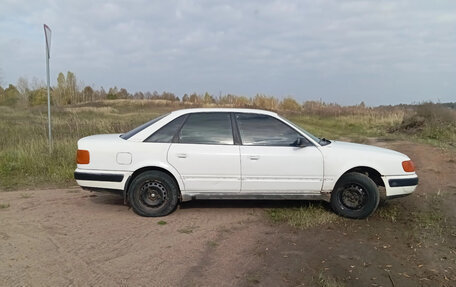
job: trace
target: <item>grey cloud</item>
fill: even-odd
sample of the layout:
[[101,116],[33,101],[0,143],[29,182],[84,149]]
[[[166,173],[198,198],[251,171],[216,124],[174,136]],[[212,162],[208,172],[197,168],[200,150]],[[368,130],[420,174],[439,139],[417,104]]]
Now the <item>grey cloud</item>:
[[432,2],[426,1],[218,1],[148,1],[142,0],[101,2],[81,1],[6,2],[2,7],[0,29],[6,33],[0,40],[0,67],[3,71],[4,82],[15,82],[19,76],[44,77],[44,44],[42,24],[47,23],[54,29],[51,67],[54,81],[58,72],[71,70],[87,84],[108,87],[116,85],[124,87],[131,91],[144,90],[168,90],[180,95],[186,92],[228,92],[251,96],[258,92],[280,97],[291,95],[301,100],[314,99],[350,104],[364,101],[369,104],[382,104],[430,100],[454,101],[456,68],[456,24],[456,3],[449,1]]

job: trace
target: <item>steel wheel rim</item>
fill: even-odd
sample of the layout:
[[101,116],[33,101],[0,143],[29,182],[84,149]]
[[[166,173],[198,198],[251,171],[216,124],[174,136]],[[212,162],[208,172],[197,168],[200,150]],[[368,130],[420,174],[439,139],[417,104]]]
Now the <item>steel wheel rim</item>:
[[358,210],[364,207],[367,201],[367,192],[365,188],[357,184],[349,184],[345,186],[343,190],[340,194],[340,200],[343,206],[349,209],[354,210]]
[[162,206],[168,199],[166,187],[161,182],[157,181],[147,181],[141,186],[140,191],[140,199],[141,203],[149,207],[156,208]]

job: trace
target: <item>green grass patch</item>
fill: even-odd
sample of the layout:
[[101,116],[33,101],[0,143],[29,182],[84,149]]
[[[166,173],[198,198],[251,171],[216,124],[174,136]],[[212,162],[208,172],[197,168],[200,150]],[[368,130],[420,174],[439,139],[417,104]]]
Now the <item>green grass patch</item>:
[[197,226],[193,226],[194,225],[190,226],[187,226],[181,229],[176,230],[180,233],[188,234],[193,233],[193,231],[197,228],[199,227]]
[[157,224],[160,225],[165,225],[168,223],[165,221],[158,221]]
[[318,202],[310,202],[302,205],[298,207],[282,208],[271,208],[266,210],[267,216],[275,223],[286,223],[291,226],[297,228],[301,229],[305,229],[314,227],[330,223],[336,222],[339,218],[336,214],[324,207],[323,203]]
[[207,242],[207,245],[212,248],[214,248],[218,246],[218,243],[214,241],[211,240]]
[[316,116],[299,116],[295,115],[290,117],[291,120],[306,130],[318,137],[324,137],[328,139],[339,140],[349,140],[360,143],[364,143],[366,141],[366,137],[383,137],[392,136],[388,133],[388,129],[400,123],[402,119],[394,114],[389,117],[377,117],[365,115],[350,115],[326,117]]
[[0,209],[5,209],[10,207],[10,204],[8,203],[0,203]]
[[400,215],[400,210],[398,204],[393,202],[387,201],[385,202],[379,206],[374,216],[377,216],[383,219],[393,223],[397,221]]

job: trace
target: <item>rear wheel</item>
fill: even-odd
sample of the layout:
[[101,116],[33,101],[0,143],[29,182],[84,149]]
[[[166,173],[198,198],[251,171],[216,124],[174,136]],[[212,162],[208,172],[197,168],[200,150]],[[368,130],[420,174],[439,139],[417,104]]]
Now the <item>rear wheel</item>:
[[164,216],[172,212],[176,208],[178,201],[178,194],[179,194],[177,185],[173,179],[168,174],[158,171],[146,171],[135,177],[130,186],[128,193],[129,201],[135,213],[142,216],[153,217]]
[[379,203],[380,197],[378,189],[375,183],[366,175],[359,173],[349,173],[342,176],[331,194],[331,206],[334,211],[340,215],[346,217],[360,219],[366,218],[375,211]]

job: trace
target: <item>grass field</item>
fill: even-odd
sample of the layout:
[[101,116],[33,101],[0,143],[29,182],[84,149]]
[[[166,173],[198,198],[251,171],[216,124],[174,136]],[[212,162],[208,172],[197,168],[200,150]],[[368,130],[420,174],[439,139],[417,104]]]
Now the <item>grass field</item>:
[[[9,190],[22,188],[53,187],[74,185],[73,172],[75,168],[75,155],[78,139],[90,135],[104,133],[119,133],[127,131],[161,114],[174,110],[191,106],[176,102],[172,103],[161,100],[107,100],[63,107],[53,107],[52,113],[53,153],[49,154],[47,135],[47,110],[45,106],[29,108],[0,106],[0,190]],[[431,106],[421,112],[412,112],[401,109],[375,109],[363,108],[328,112],[330,108],[322,106],[317,111],[279,112],[318,137],[364,142],[367,137],[398,138],[411,138],[449,147],[456,143],[456,130],[453,110],[441,120],[438,115],[440,111]]]

